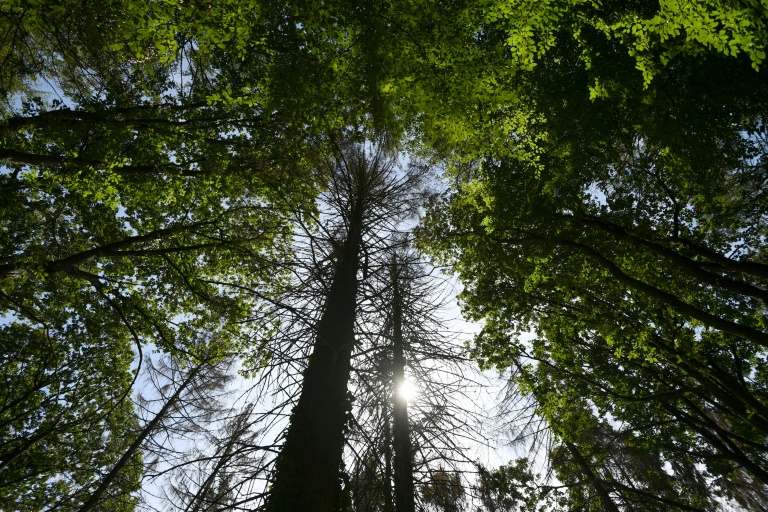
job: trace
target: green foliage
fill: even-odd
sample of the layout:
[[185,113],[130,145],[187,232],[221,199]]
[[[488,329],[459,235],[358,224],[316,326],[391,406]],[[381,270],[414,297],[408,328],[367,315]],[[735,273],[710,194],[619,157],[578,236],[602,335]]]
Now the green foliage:
[[545,510],[551,505],[555,505],[560,493],[553,488],[541,484],[541,476],[532,473],[529,459],[521,458],[491,470],[478,465],[478,481],[476,490],[485,512],[506,512],[517,511],[521,512]]
[[[635,455],[639,449],[660,454],[649,467],[643,490],[704,509],[711,503],[683,485],[711,477],[722,493],[749,504],[765,491],[752,481],[764,480],[766,423],[766,211],[766,6],[757,0],[629,1],[566,0],[497,2],[288,2],[265,0],[180,1],[112,0],[105,2],[6,0],[0,6],[0,220],[0,304],[6,401],[0,446],[22,496],[35,508],[79,493],[120,451],[117,433],[133,429],[128,401],[131,361],[145,345],[195,360],[203,333],[215,332],[223,353],[250,353],[254,369],[271,359],[255,332],[277,333],[273,319],[252,322],[262,300],[274,298],[283,285],[295,212],[311,210],[324,178],[315,172],[335,134],[351,127],[371,128],[397,142],[407,132],[437,154],[452,157],[456,187],[428,219],[424,242],[463,277],[467,312],[488,322],[474,349],[485,366],[515,367],[520,388],[540,402],[541,412],[561,441],[576,444],[607,482],[615,467],[644,467]],[[599,458],[602,449],[623,444],[628,450],[615,465]],[[661,460],[674,465],[674,482],[658,483]],[[129,474],[122,499],[129,507],[137,475]],[[531,327],[538,334],[530,344],[514,340]],[[99,381],[109,381],[90,403],[72,397],[93,395]],[[33,475],[22,468],[33,456],[42,465]],[[639,495],[615,486],[612,493],[637,500]],[[560,458],[564,469],[576,463],[572,452]],[[21,507],[8,489],[9,508]],[[83,446],[104,446],[89,455]]]
[[[452,172],[457,186],[429,214],[422,233],[424,246],[457,271],[465,286],[462,296],[467,314],[486,323],[472,352],[485,368],[511,369],[521,392],[532,397],[557,438],[578,448],[583,464],[565,447],[551,455],[563,481],[582,482],[569,493],[575,507],[597,502],[601,486],[620,504],[652,510],[692,507],[712,509],[716,493],[747,504],[765,499],[765,450],[760,440],[766,435],[763,413],[766,397],[764,357],[767,345],[765,227],[765,72],[757,73],[765,40],[762,7],[750,9],[663,1],[659,10],[648,4],[583,5],[559,16],[549,28],[556,38],[512,87],[529,112],[522,116],[516,105],[497,111],[500,118],[524,119],[523,127],[477,151],[469,145]],[[716,35],[697,28],[704,22],[717,25]],[[522,333],[536,331],[533,341],[520,341]]]
[[[49,325],[47,329],[24,322],[7,322],[0,331],[2,389],[0,393],[0,455],[4,477],[0,486],[0,508],[7,510],[39,510],[59,501],[70,511],[89,497],[86,488],[94,474],[108,470],[128,443],[137,424],[132,412],[130,366],[134,355],[124,337],[114,338],[114,320],[101,323],[75,313],[78,303],[70,303],[71,310],[66,315],[58,314],[58,325]],[[139,485],[141,459],[137,456],[121,476],[118,489],[103,500],[104,507],[116,510],[132,510]],[[59,288],[49,302],[59,302],[67,291]],[[55,314],[56,305],[51,304],[51,313]]]

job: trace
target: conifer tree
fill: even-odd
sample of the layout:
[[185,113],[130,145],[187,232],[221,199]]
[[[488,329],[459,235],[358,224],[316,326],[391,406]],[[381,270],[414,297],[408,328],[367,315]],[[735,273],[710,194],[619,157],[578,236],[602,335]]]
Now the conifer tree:
[[330,265],[330,283],[321,300],[322,308],[315,328],[312,348],[303,377],[300,396],[293,410],[282,448],[276,463],[271,491],[266,506],[268,511],[333,511],[341,502],[342,457],[345,444],[345,428],[350,418],[351,405],[348,399],[348,383],[352,366],[352,353],[358,344],[355,335],[360,283],[367,275],[369,263],[367,256],[384,238],[382,230],[411,213],[416,200],[419,175],[412,172],[395,173],[395,161],[380,147],[369,153],[361,145],[349,144],[340,148],[326,169],[329,180],[328,191],[324,198],[328,222],[322,229],[331,235],[328,240],[330,250],[325,261]]

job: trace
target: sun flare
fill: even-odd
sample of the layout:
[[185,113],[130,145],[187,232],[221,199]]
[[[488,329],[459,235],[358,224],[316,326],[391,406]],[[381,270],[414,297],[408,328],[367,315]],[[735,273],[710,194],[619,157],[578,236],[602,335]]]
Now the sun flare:
[[412,401],[418,396],[419,392],[418,386],[412,382],[406,380],[398,384],[396,392],[397,396],[406,400],[407,401]]

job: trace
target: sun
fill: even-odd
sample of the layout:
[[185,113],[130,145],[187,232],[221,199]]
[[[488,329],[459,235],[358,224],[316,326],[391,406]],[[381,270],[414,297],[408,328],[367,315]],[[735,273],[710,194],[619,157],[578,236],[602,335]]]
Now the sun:
[[396,395],[401,398],[405,399],[407,401],[412,401],[418,396],[419,392],[418,386],[414,383],[408,380],[404,380],[397,385],[396,391]]

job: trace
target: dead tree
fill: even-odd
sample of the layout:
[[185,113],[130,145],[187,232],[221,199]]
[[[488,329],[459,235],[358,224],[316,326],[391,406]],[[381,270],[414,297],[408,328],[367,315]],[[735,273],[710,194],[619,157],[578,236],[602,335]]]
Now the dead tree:
[[[446,325],[446,316],[443,310],[446,285],[402,238],[379,259],[374,282],[368,284],[369,300],[358,329],[363,340],[354,360],[355,419],[349,442],[350,456],[355,459],[351,476],[353,507],[356,512],[368,511],[373,493],[371,486],[377,483],[379,499],[372,501],[384,503],[378,510],[402,512],[411,512],[423,504],[422,494],[438,470],[446,470],[460,478],[462,470],[472,468],[464,448],[481,438],[478,425],[473,423],[477,411],[470,410],[472,401],[466,396],[467,390],[480,385],[480,377],[462,354],[463,349]],[[371,458],[379,461],[378,476],[359,479],[366,487],[355,494],[357,471],[371,472]],[[421,390],[411,402],[398,391],[406,381],[416,382]]]
[[409,214],[415,202],[415,192],[419,177],[416,173],[395,172],[395,164],[380,148],[368,153],[360,145],[350,145],[337,152],[335,160],[329,163],[329,187],[322,206],[326,211],[325,220],[319,223],[329,236],[330,250],[325,259],[331,270],[330,284],[324,294],[322,310],[315,329],[312,350],[303,378],[300,396],[293,410],[283,446],[276,462],[271,490],[266,505],[267,512],[333,512],[341,501],[341,466],[345,440],[345,426],[349,420],[351,407],[347,396],[353,350],[356,345],[355,327],[358,305],[359,282],[368,274],[367,259],[371,249],[385,236],[387,226]]
[[[395,393],[393,397],[394,484],[396,512],[415,512],[415,500],[412,453],[408,412],[408,401],[406,396],[399,396]],[[393,369],[392,373],[393,387],[400,383],[405,383],[405,369],[406,361],[404,353],[403,314],[404,304],[402,274],[402,267],[394,255],[391,266],[392,292],[392,339]]]

